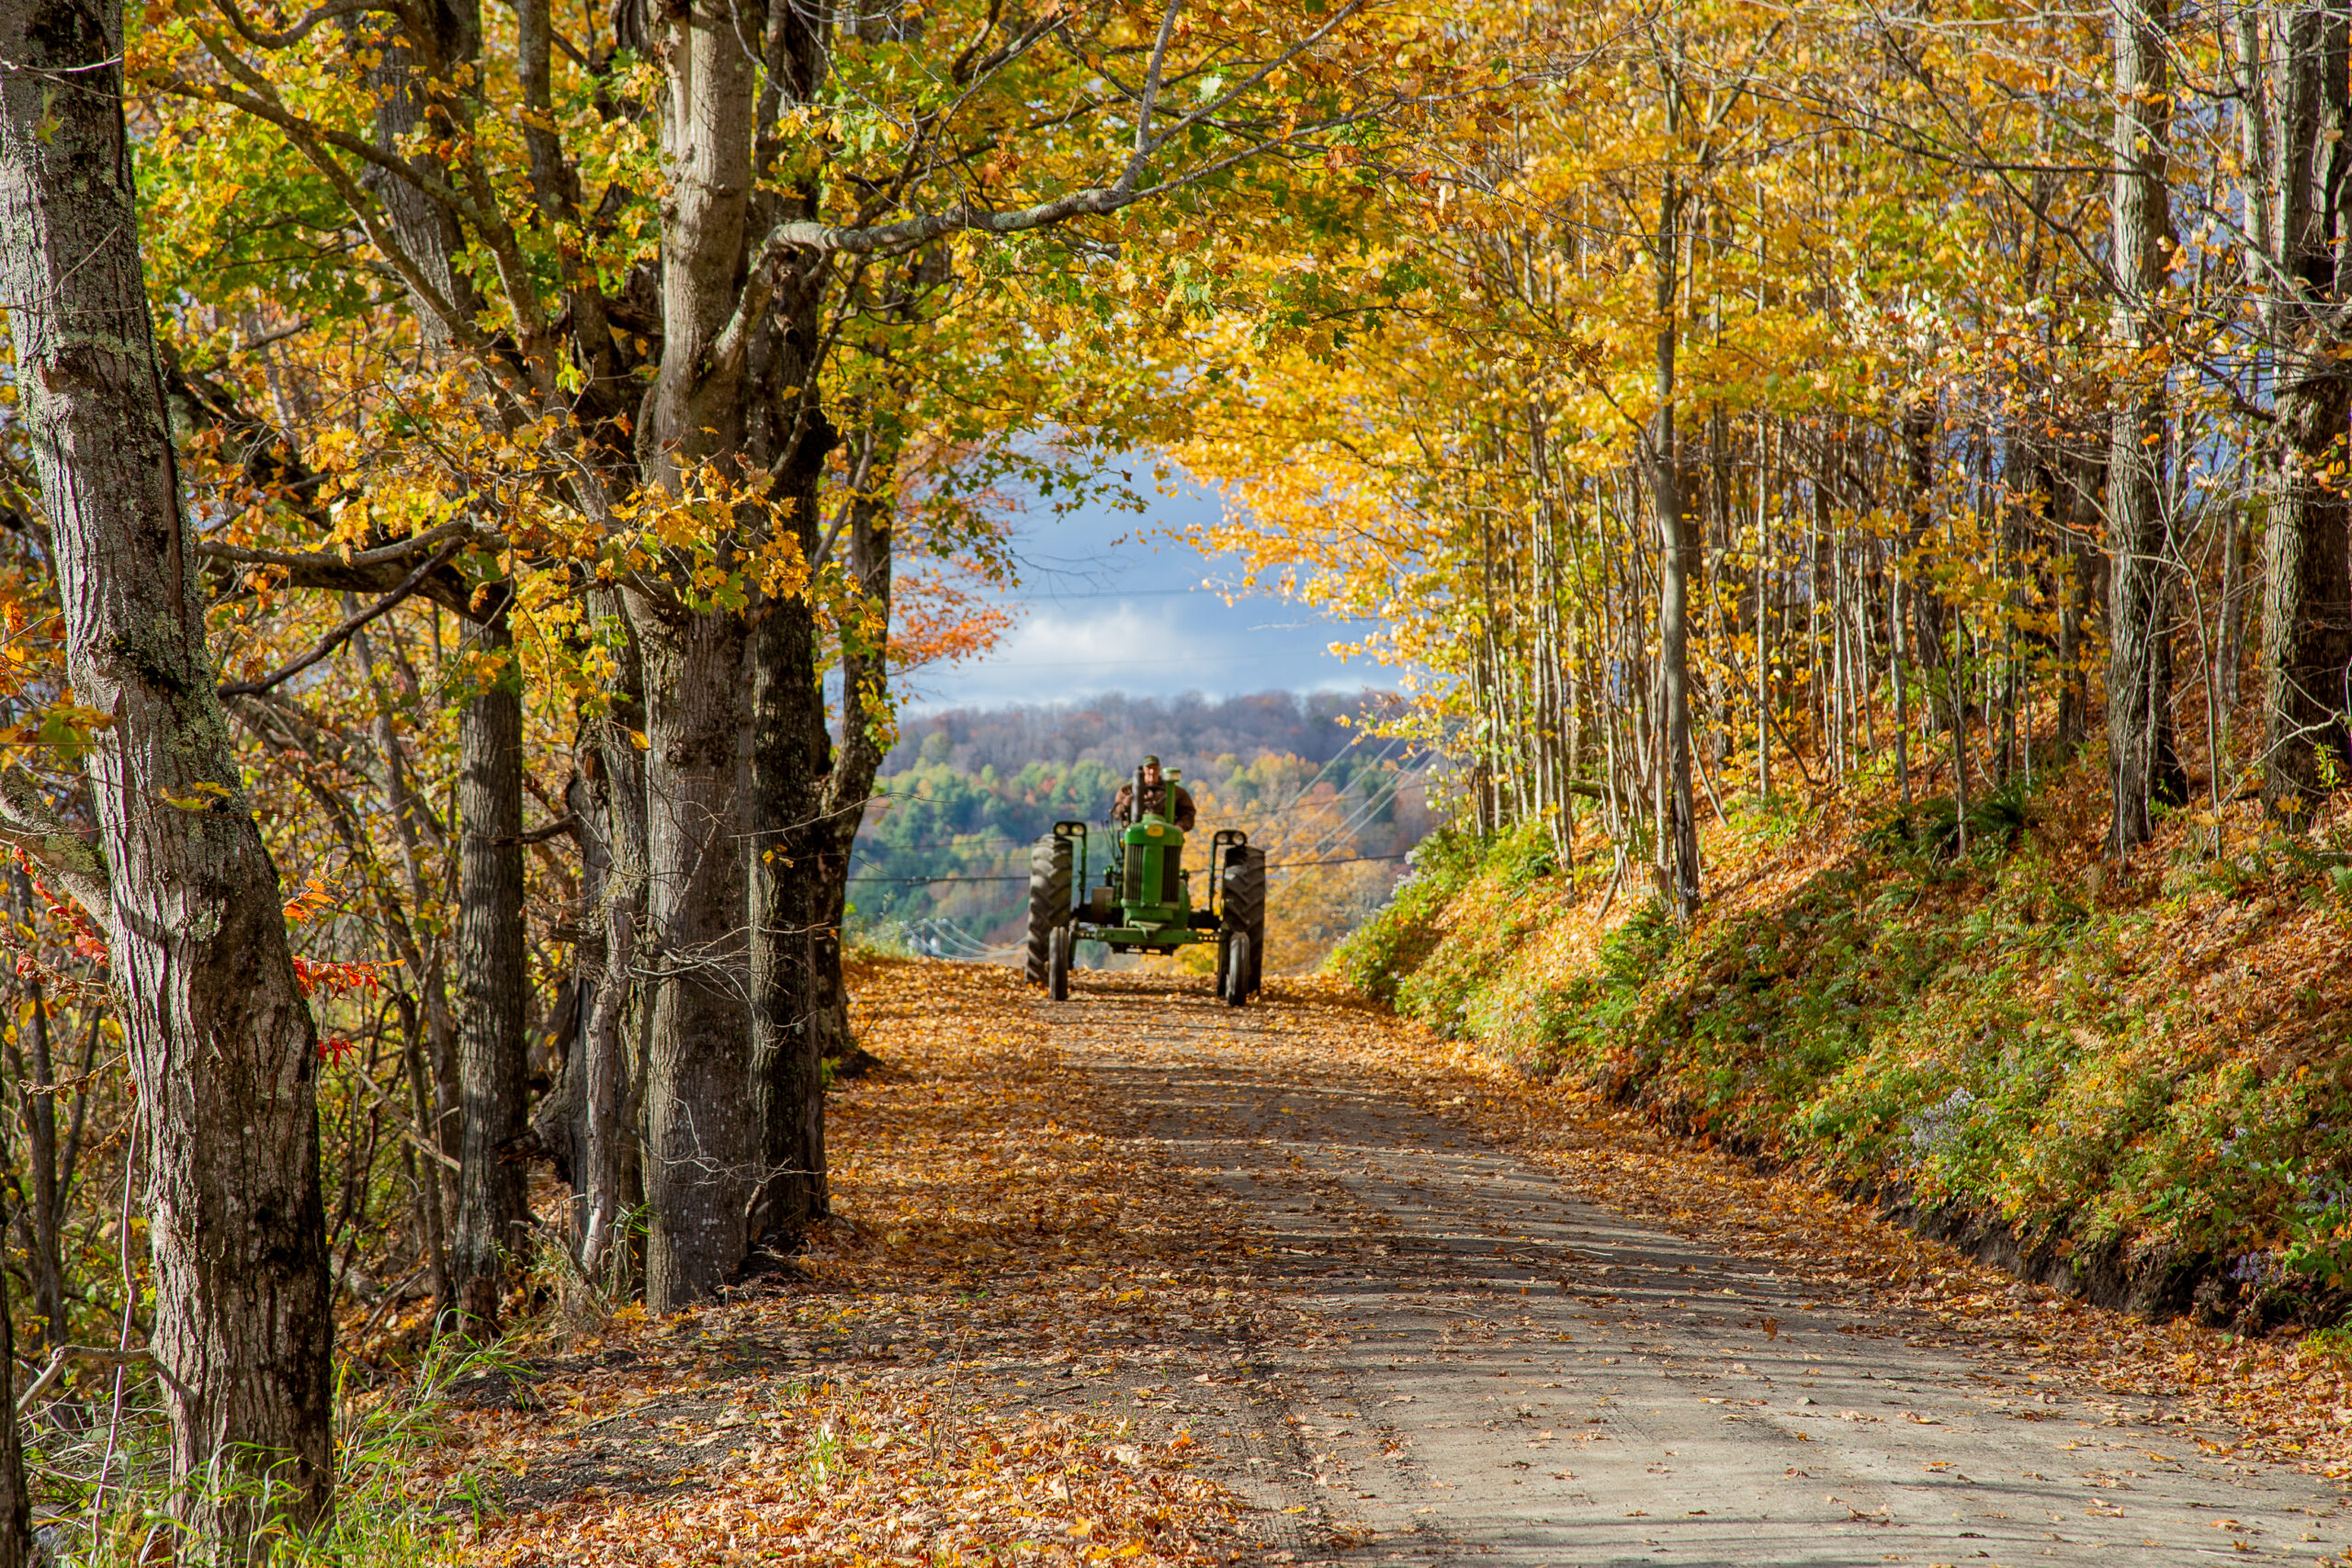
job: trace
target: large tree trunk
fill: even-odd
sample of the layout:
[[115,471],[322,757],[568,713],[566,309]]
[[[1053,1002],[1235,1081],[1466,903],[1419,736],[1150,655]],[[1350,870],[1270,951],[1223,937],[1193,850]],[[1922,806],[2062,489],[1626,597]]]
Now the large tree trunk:
[[634,613],[644,667],[650,750],[646,757],[646,917],[636,962],[651,992],[645,1076],[644,1179],[650,1216],[646,1269],[646,1303],[656,1313],[673,1312],[709,1296],[731,1276],[742,1259],[752,1159],[748,1013],[742,990],[744,886],[738,743],[741,729],[745,627],[734,615]]
[[204,624],[141,277],[130,150],[120,100],[121,14],[114,1],[0,0],[0,293],[11,299],[19,386],[54,541],[72,682],[79,700],[109,716],[86,764],[104,858],[102,892],[76,878],[110,929],[111,970],[139,1100],[155,1302],[151,1340],[170,1424],[174,1506],[189,1536],[181,1561],[251,1556],[270,1514],[303,1527],[325,1515],[332,1499],[331,1318],[315,1100],[317,1035],[290,960],[277,873],[254,822],[205,653]]
[[[2173,571],[2162,484],[2165,430],[2164,387],[2139,381],[2136,365],[2118,383],[2118,404],[2113,413],[2109,477],[2109,640],[2107,699],[2112,794],[2109,852],[2119,859],[2153,834],[2154,804],[2186,799],[2186,777],[2176,753],[2166,590]],[[2169,236],[2166,0],[2116,0],[2114,17],[2114,209],[2115,332],[2119,350],[2143,351],[2155,343],[2154,305],[2165,284]]]
[[526,963],[522,785],[522,695],[520,669],[514,657],[507,590],[502,585],[470,641],[478,659],[497,663],[466,698],[459,724],[460,886],[456,934],[461,1141],[458,1203],[449,1256],[453,1303],[469,1328],[495,1329],[509,1258],[520,1254],[528,1235],[524,1168],[516,1155],[526,1111]]
[[2267,279],[2277,369],[2276,490],[2265,540],[2265,594],[2262,646],[2265,705],[2264,800],[2272,814],[2299,824],[2325,788],[2323,759],[2352,760],[2345,716],[2352,700],[2352,499],[2326,469],[2342,460],[2352,393],[2341,357],[2342,333],[2328,320],[2352,295],[2352,149],[2345,145],[2352,60],[2352,13],[2342,5],[2306,2],[2280,6],[2271,50],[2276,121],[2270,199],[2276,265]]
[[[748,715],[742,683],[748,627],[731,610],[697,608],[678,597],[695,564],[681,558],[662,583],[632,584],[626,600],[643,663],[647,714],[647,922],[641,960],[656,973],[646,1069],[646,1185],[651,1213],[645,1290],[651,1311],[674,1311],[713,1293],[741,1264],[756,1151],[752,1141],[750,1009],[743,995],[745,825],[738,750]],[[715,0],[695,0],[668,13],[661,133],[669,193],[662,209],[662,352],[642,447],[651,481],[681,499],[712,469],[729,483],[752,482],[741,459],[747,433],[746,375],[755,322],[737,318],[746,262],[758,59],[747,51],[736,12]]]

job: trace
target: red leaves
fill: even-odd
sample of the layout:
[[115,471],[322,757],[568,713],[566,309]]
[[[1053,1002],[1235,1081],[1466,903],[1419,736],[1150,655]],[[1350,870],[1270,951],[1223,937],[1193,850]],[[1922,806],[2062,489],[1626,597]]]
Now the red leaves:
[[298,984],[307,997],[334,998],[362,991],[372,997],[380,990],[382,964],[368,962],[337,962],[308,959],[298,954],[292,958]]

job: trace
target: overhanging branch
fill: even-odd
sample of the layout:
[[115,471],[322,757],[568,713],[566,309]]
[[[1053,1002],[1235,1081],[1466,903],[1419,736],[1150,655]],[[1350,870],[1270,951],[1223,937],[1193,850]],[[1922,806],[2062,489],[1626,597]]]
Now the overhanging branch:
[[329,633],[310,652],[262,681],[225,683],[217,688],[221,699],[262,694],[324,660],[354,634],[414,593],[433,572],[447,562],[463,546],[463,540],[448,543],[386,595]]

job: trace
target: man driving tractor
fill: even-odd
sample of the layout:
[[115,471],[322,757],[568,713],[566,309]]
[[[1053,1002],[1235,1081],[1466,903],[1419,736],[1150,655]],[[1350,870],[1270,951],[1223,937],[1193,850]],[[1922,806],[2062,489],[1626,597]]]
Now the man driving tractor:
[[[1159,757],[1150,755],[1142,760],[1143,792],[1142,811],[1158,813],[1170,819],[1179,830],[1189,832],[1193,829],[1197,815],[1193,798],[1182,785],[1165,783]],[[1121,785],[1112,809],[1111,821],[1125,826],[1135,820],[1133,782]],[[1172,808],[1168,797],[1172,788]]]

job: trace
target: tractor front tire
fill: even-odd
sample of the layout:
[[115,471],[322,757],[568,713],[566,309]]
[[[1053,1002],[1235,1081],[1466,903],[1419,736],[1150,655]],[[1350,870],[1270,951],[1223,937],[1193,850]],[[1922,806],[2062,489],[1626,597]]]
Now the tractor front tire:
[[1069,925],[1072,916],[1071,891],[1074,856],[1069,840],[1050,834],[1035,841],[1032,849],[1024,967],[1029,984],[1047,986],[1052,932]]
[[1073,934],[1070,926],[1063,925],[1053,930],[1049,942],[1047,993],[1050,999],[1057,1002],[1068,1000],[1069,992],[1069,976]]
[[[1266,897],[1266,862],[1264,850],[1240,845],[1227,851],[1223,874],[1224,927],[1228,938],[1247,935],[1247,947],[1238,949],[1242,997],[1258,994],[1261,987],[1265,939]],[[1228,959],[1227,967],[1237,966]]]
[[1220,983],[1221,996],[1227,1005],[1236,1008],[1245,1005],[1249,996],[1248,982],[1251,970],[1251,941],[1247,931],[1236,931],[1227,936],[1220,945],[1224,955]]

